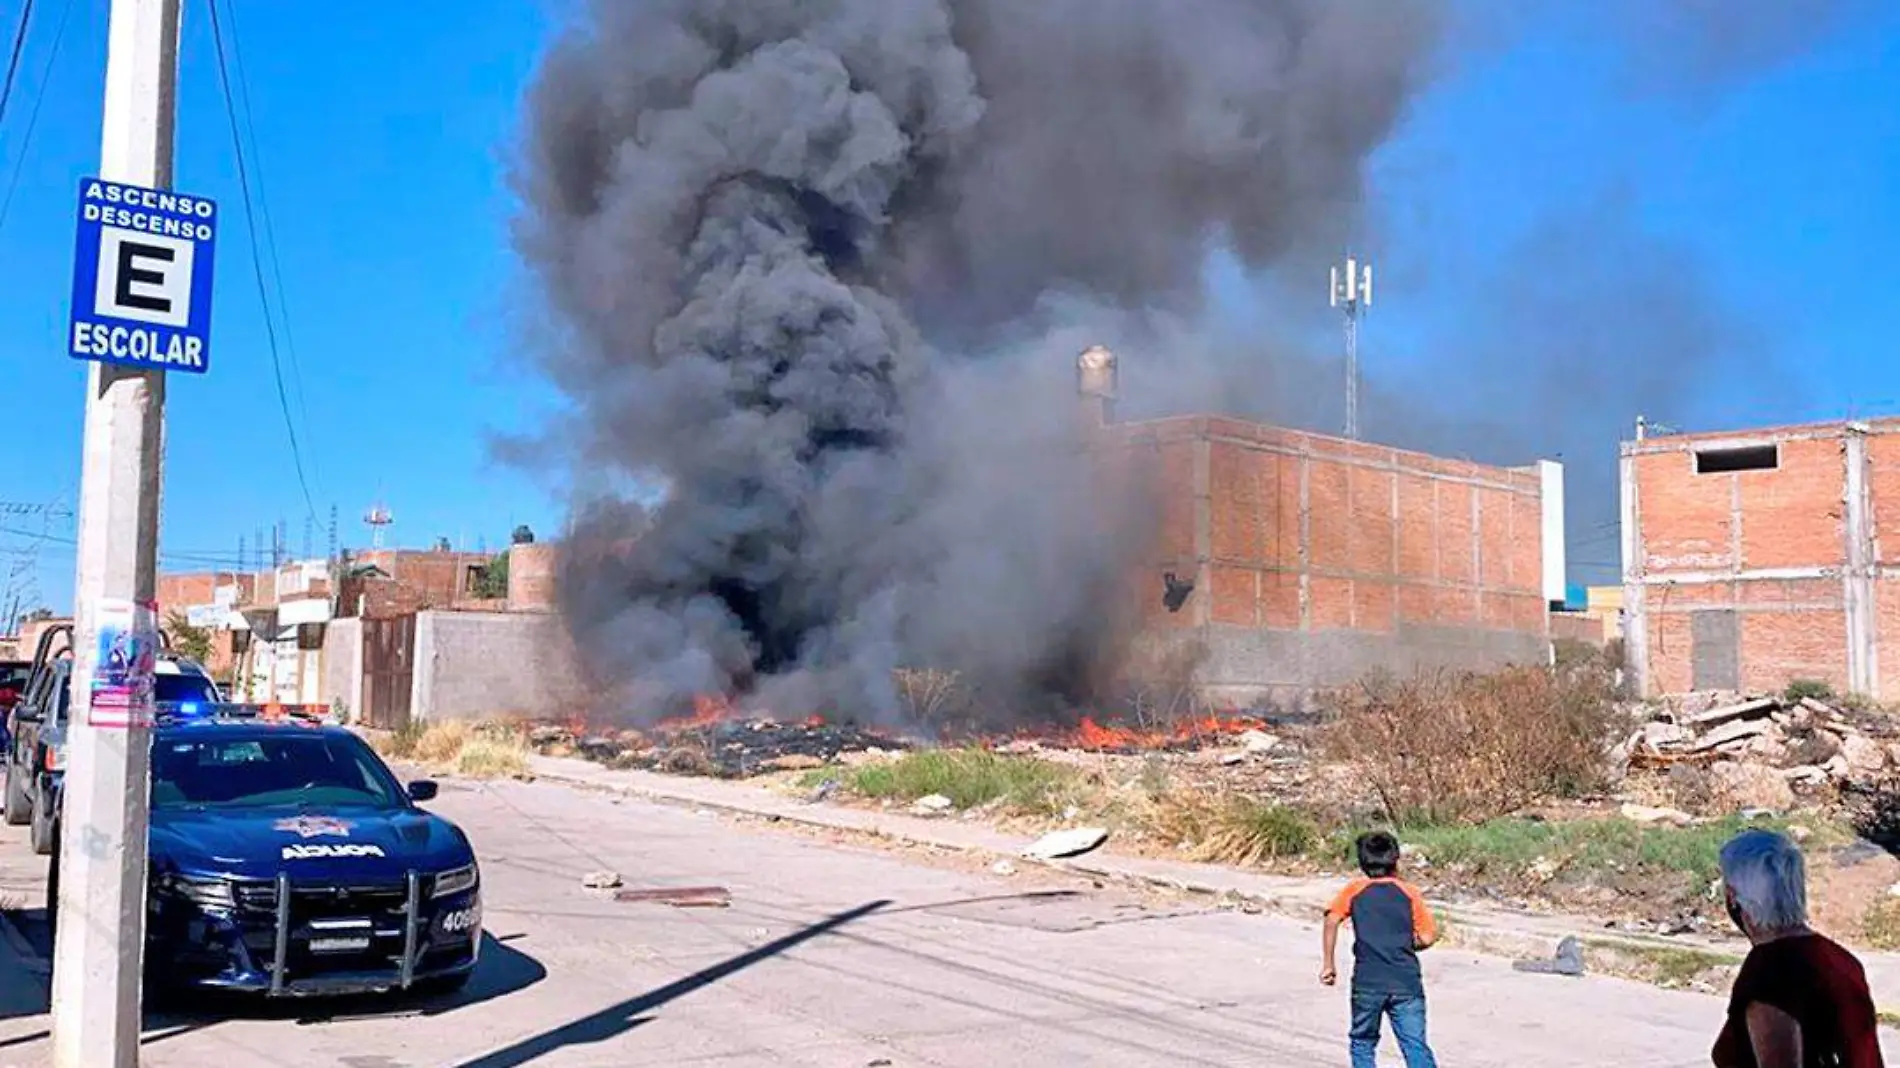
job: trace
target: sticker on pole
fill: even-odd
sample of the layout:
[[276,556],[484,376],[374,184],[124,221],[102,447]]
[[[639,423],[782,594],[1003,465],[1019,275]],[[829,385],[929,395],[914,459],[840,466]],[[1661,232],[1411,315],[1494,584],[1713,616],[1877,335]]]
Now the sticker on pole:
[[127,728],[153,724],[155,663],[160,641],[158,632],[156,606],[115,599],[102,600],[96,612],[97,644],[87,721],[92,727]]
[[69,345],[71,357],[150,370],[203,373],[208,370],[213,264],[217,213],[214,201],[185,194],[87,178],[80,185]]

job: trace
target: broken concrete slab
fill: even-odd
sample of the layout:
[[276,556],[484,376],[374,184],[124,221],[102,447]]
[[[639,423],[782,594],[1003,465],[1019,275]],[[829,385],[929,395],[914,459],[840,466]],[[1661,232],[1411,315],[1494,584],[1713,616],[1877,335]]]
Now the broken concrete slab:
[[1887,752],[1880,744],[1857,732],[1843,737],[1841,754],[1850,774],[1856,777],[1867,777],[1877,774],[1887,766]]
[[1680,725],[1664,722],[1652,722],[1644,725],[1640,733],[1641,741],[1653,748],[1660,748],[1688,743],[1693,737],[1693,732]]
[[1735,720],[1766,718],[1780,707],[1780,700],[1771,696],[1718,707],[1688,717],[1685,721],[1688,725],[1704,729]]
[[1031,859],[1048,860],[1075,856],[1090,852],[1104,843],[1109,835],[1105,828],[1085,827],[1050,832],[1023,850],[1023,855]]
[[1709,768],[1711,792],[1723,807],[1731,810],[1764,809],[1779,813],[1791,809],[1795,800],[1789,782],[1780,771],[1755,764],[1720,762]]
[[1818,785],[1826,781],[1829,773],[1822,767],[1813,765],[1805,765],[1786,769],[1781,772],[1784,779],[1792,784],[1808,786]]
[[1834,720],[1839,718],[1839,712],[1833,707],[1812,697],[1801,697],[1797,703],[1799,707],[1825,720]]
[[1688,748],[1692,752],[1705,752],[1745,740],[1763,734],[1772,728],[1773,724],[1764,719],[1754,720],[1735,720],[1724,724],[1710,731]]

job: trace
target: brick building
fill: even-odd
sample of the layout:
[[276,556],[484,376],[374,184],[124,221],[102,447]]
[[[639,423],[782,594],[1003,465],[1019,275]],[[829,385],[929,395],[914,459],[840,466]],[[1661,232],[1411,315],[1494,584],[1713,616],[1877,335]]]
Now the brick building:
[[1795,678],[1824,679],[1838,690],[1889,700],[1900,697],[1900,585],[1892,578],[1900,561],[1900,418],[1689,435],[1639,436],[1621,448],[1625,634],[1635,679],[1648,695],[1696,689],[1779,689]]
[[341,583],[337,614],[375,619],[393,618],[432,608],[493,610],[505,608],[505,598],[482,597],[482,576],[494,559],[493,554],[435,550],[375,549],[353,554]]
[[[1147,469],[1163,500],[1159,542],[1139,578],[1150,637],[1162,641],[1197,640],[1206,651],[1197,680],[1211,695],[1238,700],[1300,693],[1349,682],[1379,668],[1402,674],[1430,666],[1486,668],[1509,662],[1544,661],[1549,655],[1548,606],[1563,599],[1562,470],[1556,463],[1500,468],[1227,418],[1181,417],[1095,426],[1100,446],[1123,451]],[[1159,598],[1167,572],[1195,587],[1178,611],[1169,611]]]

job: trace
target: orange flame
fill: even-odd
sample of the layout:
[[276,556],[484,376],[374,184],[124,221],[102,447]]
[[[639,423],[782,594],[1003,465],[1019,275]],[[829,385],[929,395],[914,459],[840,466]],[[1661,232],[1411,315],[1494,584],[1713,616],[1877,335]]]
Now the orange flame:
[[1262,727],[1263,723],[1256,718],[1229,714],[1215,714],[1177,722],[1169,727],[1143,728],[1101,723],[1093,717],[1084,717],[1075,728],[1042,737],[1060,746],[1090,751],[1161,749],[1189,744]]
[[665,718],[656,722],[655,728],[662,731],[673,731],[713,725],[736,717],[737,712],[728,698],[715,694],[700,693],[693,696],[693,712],[687,715]]

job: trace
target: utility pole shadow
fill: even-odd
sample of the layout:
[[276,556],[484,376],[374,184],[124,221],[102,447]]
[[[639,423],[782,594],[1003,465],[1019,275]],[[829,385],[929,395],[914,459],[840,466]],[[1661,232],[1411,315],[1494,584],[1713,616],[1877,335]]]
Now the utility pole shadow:
[[597,1043],[621,1035],[648,1021],[642,1014],[785,952],[805,942],[831,932],[890,906],[891,900],[878,900],[847,910],[663,986],[512,1045],[463,1063],[457,1068],[516,1068],[567,1046]]

